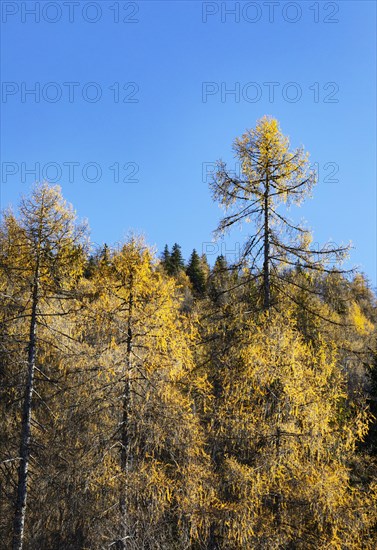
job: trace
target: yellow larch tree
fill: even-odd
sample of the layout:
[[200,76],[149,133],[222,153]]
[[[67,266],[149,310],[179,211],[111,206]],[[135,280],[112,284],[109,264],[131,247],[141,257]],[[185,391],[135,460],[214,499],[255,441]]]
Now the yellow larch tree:
[[221,482],[219,491],[224,506],[216,527],[217,537],[221,548],[263,548],[274,549],[290,547],[301,548],[373,548],[375,543],[371,540],[369,530],[376,520],[376,511],[373,505],[377,494],[375,484],[366,488],[358,474],[358,458],[354,450],[367,432],[369,419],[367,409],[351,410],[347,401],[346,382],[339,366],[336,347],[325,343],[315,348],[304,342],[289,315],[282,316],[269,314],[258,320],[245,323],[243,345],[227,355],[222,372],[222,390],[213,419],[213,437],[222,453],[217,459]]
[[92,280],[98,296],[89,307],[87,332],[98,352],[97,392],[101,395],[101,408],[93,421],[96,425],[98,446],[97,461],[89,478],[89,488],[98,496],[102,519],[95,530],[98,544],[103,541],[121,548],[170,548],[183,547],[205,539],[208,529],[208,510],[214,498],[212,490],[208,456],[205,451],[203,431],[194,412],[194,403],[190,393],[190,379],[194,366],[190,347],[195,330],[180,313],[180,303],[175,283],[158,269],[152,253],[139,238],[132,238],[118,251],[111,252],[106,260],[101,262]]
[[9,460],[18,465],[17,475],[13,477],[16,492],[13,527],[13,550],[21,550],[25,537],[25,524],[29,486],[29,473],[38,462],[35,455],[36,444],[33,435],[36,430],[45,430],[38,416],[41,407],[46,406],[43,395],[41,378],[49,378],[39,363],[39,354],[46,344],[46,328],[49,324],[49,319],[57,315],[66,315],[76,280],[81,276],[84,263],[84,241],[85,227],[77,225],[74,210],[64,201],[59,187],[50,187],[46,184],[36,185],[31,195],[21,199],[18,218],[11,212],[6,213],[2,224],[0,238],[1,244],[0,257],[3,312],[2,322],[6,339],[2,351],[12,365],[16,393],[22,392],[14,398],[11,409],[13,413],[13,429],[18,435],[19,452],[15,454],[14,445]]

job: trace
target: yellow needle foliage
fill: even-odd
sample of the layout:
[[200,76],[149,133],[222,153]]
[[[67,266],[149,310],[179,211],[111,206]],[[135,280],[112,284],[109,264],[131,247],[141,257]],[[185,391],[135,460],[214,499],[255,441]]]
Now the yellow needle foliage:
[[355,445],[366,435],[368,424],[367,410],[344,410],[346,393],[345,382],[338,365],[336,348],[323,343],[317,350],[304,343],[290,318],[269,314],[261,320],[247,323],[247,342],[240,350],[232,369],[223,369],[222,396],[217,413],[217,432],[213,435],[223,441],[224,459],[221,466],[223,481],[220,488],[223,501],[222,522],[219,532],[225,548],[285,548],[292,544],[297,548],[373,548],[373,543],[368,541],[368,530],[376,520],[375,500],[377,488],[372,486],[367,491],[352,473]]
[[[232,271],[223,256],[207,274],[206,290],[199,296],[191,293],[189,279],[182,269],[176,276],[168,276],[150,248],[139,238],[130,238],[115,251],[107,247],[88,258],[83,227],[76,225],[73,209],[65,203],[58,188],[42,185],[21,202],[19,215],[6,211],[0,229],[0,456],[1,492],[0,539],[5,549],[11,546],[24,396],[27,392],[27,351],[31,333],[35,340],[33,364],[34,383],[30,408],[30,451],[27,504],[23,542],[26,550],[101,550],[105,548],[135,550],[318,550],[368,550],[376,547],[377,497],[375,442],[365,395],[373,395],[367,371],[375,362],[375,298],[361,274],[349,281],[338,272],[307,271],[304,265],[290,270],[279,261],[275,274],[274,299],[268,312],[260,313],[258,284],[252,266]],[[276,200],[284,200],[284,185],[296,177],[281,171],[279,159],[302,179],[308,163],[300,152],[290,159],[287,142],[273,119],[265,118],[235,145],[255,151],[254,165],[274,162]],[[244,155],[250,193],[258,199],[258,183]]]
[[[207,510],[213,498],[208,458],[204,446],[204,435],[194,411],[194,405],[189,391],[190,379],[194,366],[190,345],[196,333],[180,312],[180,302],[174,281],[165,277],[157,267],[151,252],[140,239],[133,238],[118,251],[111,253],[109,261],[102,264],[93,283],[97,290],[96,299],[90,304],[87,329],[92,336],[96,332],[99,366],[95,390],[103,395],[104,409],[100,417],[103,459],[99,461],[89,480],[90,490],[100,495],[102,509],[112,511],[105,521],[110,535],[104,541],[112,542],[122,530],[131,540],[132,548],[142,548],[153,541],[153,548],[164,548],[175,538],[183,547],[192,541],[204,539],[208,530]],[[119,510],[117,500],[123,502]]]

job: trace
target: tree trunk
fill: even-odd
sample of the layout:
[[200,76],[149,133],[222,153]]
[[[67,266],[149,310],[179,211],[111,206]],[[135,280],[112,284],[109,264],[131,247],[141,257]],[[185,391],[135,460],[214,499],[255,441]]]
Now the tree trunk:
[[[277,529],[279,529],[281,525],[281,513],[282,507],[281,509],[282,501],[282,495],[280,492],[279,488],[277,488],[277,493],[275,497],[275,518]],[[280,462],[280,457],[281,435],[281,431],[279,425],[276,430],[276,452],[277,462]]]
[[207,550],[219,550],[219,545],[217,539],[215,524],[216,523],[212,523],[210,527],[210,531],[208,540],[207,545]]
[[263,293],[264,297],[263,301],[264,309],[267,310],[270,308],[270,285],[269,258],[270,252],[269,229],[269,182],[267,176],[266,180],[266,184],[264,196],[264,252],[263,275]]
[[[127,473],[129,469],[130,461],[130,454],[129,450],[130,442],[129,426],[130,416],[130,402],[131,398],[130,377],[132,366],[132,347],[133,343],[132,324],[133,302],[133,283],[131,277],[130,288],[130,293],[128,307],[127,339],[126,358],[126,376],[123,394],[123,412],[122,419],[121,442],[121,448],[120,463],[122,472]],[[126,548],[124,541],[129,535],[129,520],[127,517],[126,493],[122,487],[119,505],[121,520],[121,538],[119,548],[122,549]]]
[[18,474],[18,480],[13,529],[13,550],[21,550],[23,546],[24,531],[27,497],[27,485],[30,454],[31,430],[32,397],[33,391],[36,351],[36,334],[37,310],[39,295],[39,262],[37,262],[33,285],[32,302],[32,307],[28,348],[28,368],[22,414],[20,450],[19,456],[20,460]]

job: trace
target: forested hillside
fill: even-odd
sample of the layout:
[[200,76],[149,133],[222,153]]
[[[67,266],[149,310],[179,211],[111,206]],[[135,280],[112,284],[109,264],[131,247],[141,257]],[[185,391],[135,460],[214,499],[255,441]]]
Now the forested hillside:
[[240,175],[230,174],[221,160],[211,185],[214,199],[226,208],[217,232],[221,233],[248,221],[248,238],[236,264],[219,255],[212,266],[196,249],[185,262],[177,242],[156,256],[142,238],[132,237],[121,246],[91,250],[86,226],[78,224],[73,208],[64,201],[59,187],[41,184],[20,201],[18,212],[4,211],[0,228],[0,369],[1,413],[0,454],[1,483],[0,546],[6,550],[192,549],[268,549],[374,549],[377,544],[377,391],[376,298],[365,275],[341,267],[348,247],[312,249],[309,231],[289,218],[287,204],[299,204],[317,183],[303,149],[293,150],[274,119],[265,117],[233,144],[242,168]]

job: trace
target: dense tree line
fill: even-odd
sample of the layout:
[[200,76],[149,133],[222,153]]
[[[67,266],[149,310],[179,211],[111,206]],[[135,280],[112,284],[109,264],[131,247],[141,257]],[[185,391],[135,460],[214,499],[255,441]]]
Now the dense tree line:
[[0,370],[1,412],[0,453],[1,489],[0,539],[2,548],[15,550],[154,549],[373,549],[377,542],[377,394],[376,299],[365,276],[338,267],[348,247],[310,249],[310,233],[277,210],[283,201],[300,201],[316,182],[302,150],[292,152],[276,121],[265,117],[234,144],[242,164],[242,175],[232,177],[220,161],[212,186],[215,196],[228,210],[219,227],[220,232],[248,217],[254,225],[239,261],[231,266],[223,255],[211,265],[194,250],[186,263],[177,242],[157,258],[142,239],[132,237],[120,247],[91,251],[85,226],[77,224],[74,211],[65,202],[58,187],[37,185],[30,197],[21,199],[19,213],[4,212],[0,232]]

